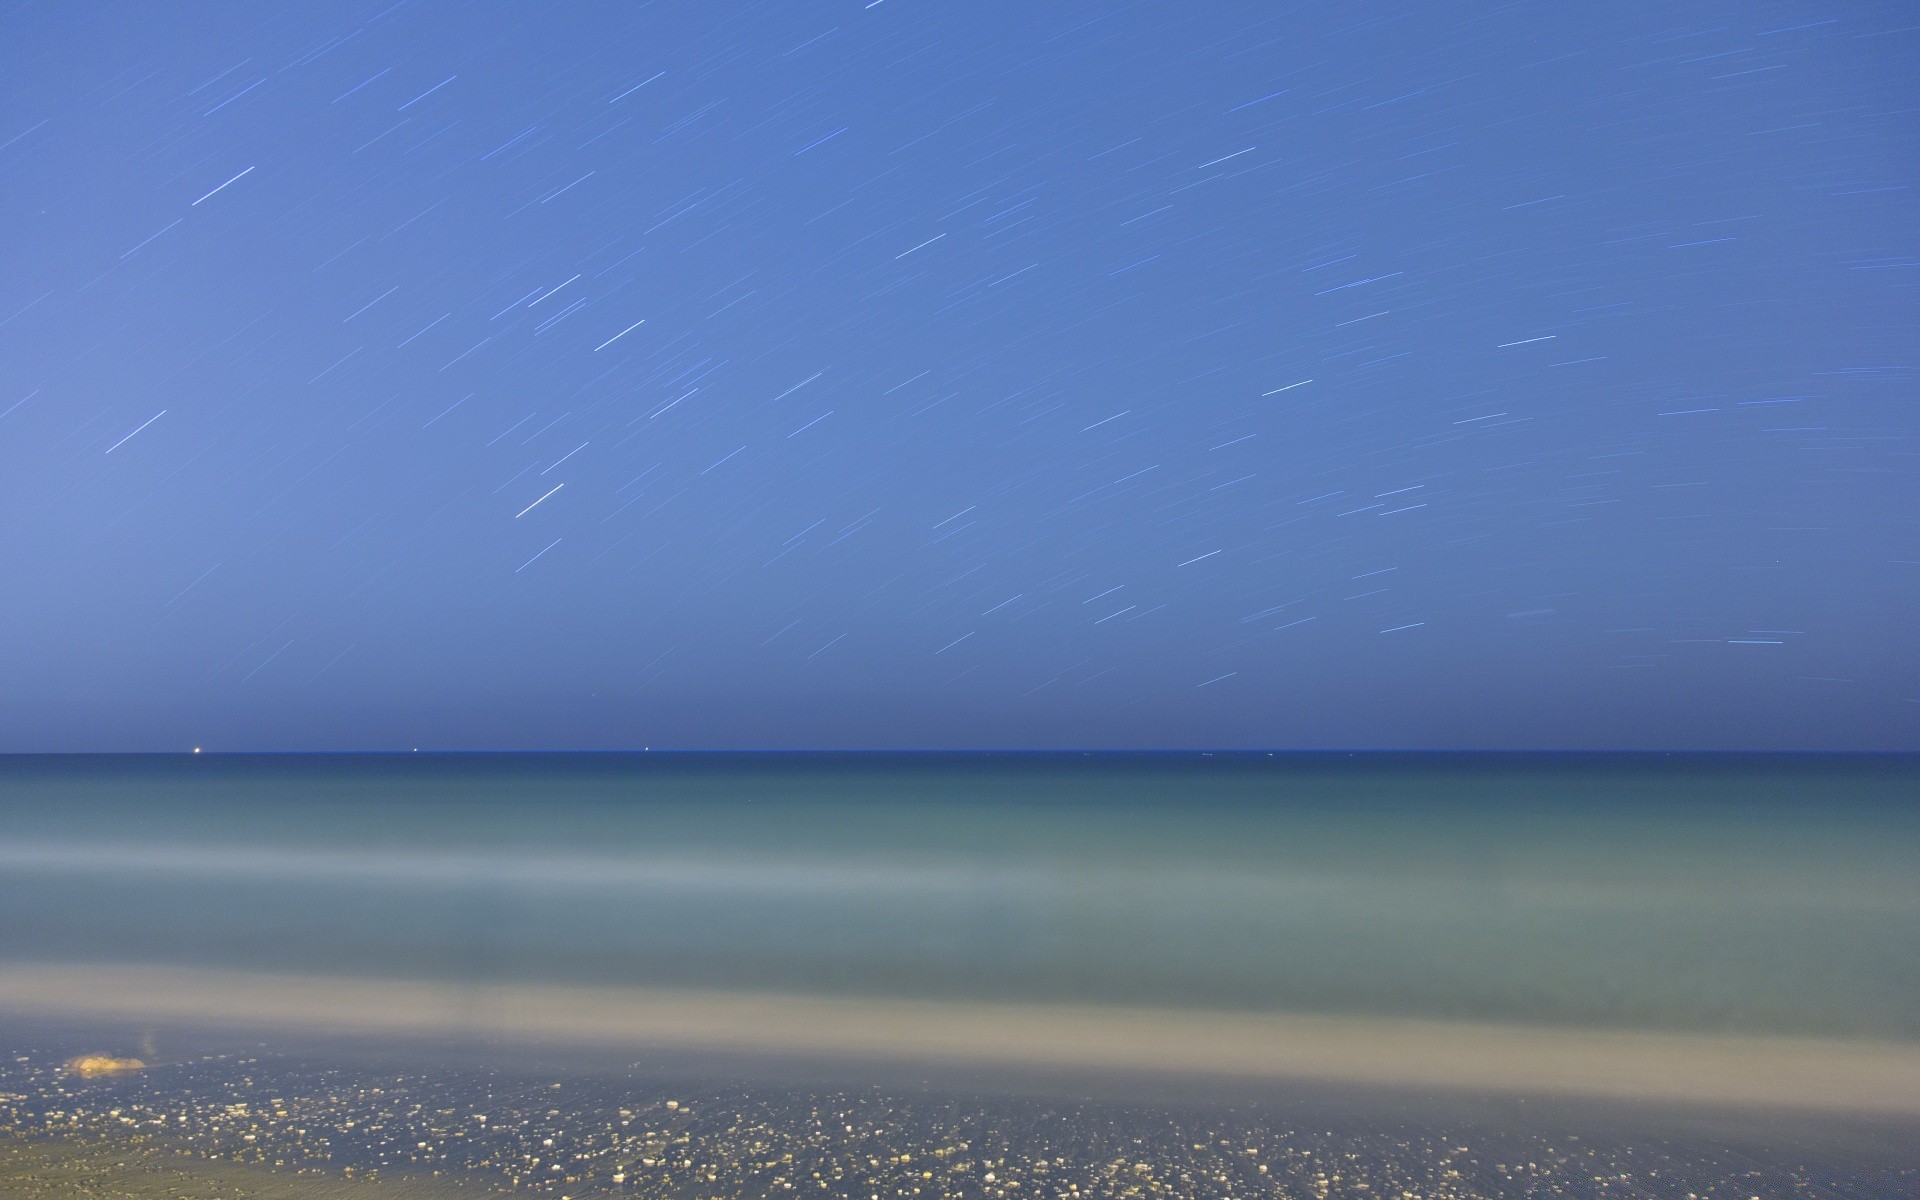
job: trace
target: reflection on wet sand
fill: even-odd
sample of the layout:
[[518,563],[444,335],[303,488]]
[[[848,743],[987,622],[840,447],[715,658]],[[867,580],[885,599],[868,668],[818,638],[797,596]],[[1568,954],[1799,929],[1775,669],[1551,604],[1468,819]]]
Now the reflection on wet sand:
[[147,1072],[80,1079],[58,1064],[76,1038],[109,1035],[55,1024],[36,1036],[16,1026],[19,1053],[0,1060],[0,1193],[44,1200],[145,1200],[163,1195],[252,1200],[439,1196],[438,1184],[563,1200],[758,1200],[809,1196],[904,1200],[1255,1200],[1261,1198],[1483,1200],[1516,1196],[1840,1200],[1913,1195],[1920,1178],[1912,1120],[1765,1110],[1681,1118],[1673,1107],[1512,1097],[1445,1102],[1371,1092],[1350,1107],[1313,1088],[1260,1100],[1196,1096],[1171,1105],[1126,1095],[1103,1100],[981,1092],[922,1083],[830,1085],[750,1079],[714,1062],[673,1064],[671,1054],[605,1055],[578,1070],[560,1068],[547,1047],[516,1056],[454,1052],[398,1039],[313,1041],[233,1033],[198,1046],[180,1030],[160,1035],[162,1055]]

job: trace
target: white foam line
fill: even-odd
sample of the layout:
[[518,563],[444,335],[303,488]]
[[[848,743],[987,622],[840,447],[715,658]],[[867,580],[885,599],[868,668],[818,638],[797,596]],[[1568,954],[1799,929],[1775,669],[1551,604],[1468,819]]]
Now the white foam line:
[[763,1052],[882,1062],[1058,1068],[1251,1080],[1310,1080],[1337,1083],[1920,1116],[1920,1046],[1891,1041],[1550,1028],[1443,1020],[1199,1011],[1122,1006],[923,1001],[681,989],[472,984],[289,975],[174,967],[0,963],[0,1010],[46,1015],[362,1034],[486,1036],[554,1044]]

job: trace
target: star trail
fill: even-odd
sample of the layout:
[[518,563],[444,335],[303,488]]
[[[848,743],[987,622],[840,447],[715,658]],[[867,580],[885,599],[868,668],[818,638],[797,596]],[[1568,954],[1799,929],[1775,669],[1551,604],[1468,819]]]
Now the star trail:
[[1920,29],[1906,5],[1695,1],[1584,6],[1216,2],[376,3],[6,6],[0,21],[0,749],[806,748],[811,747],[1920,748],[1920,227],[1912,184],[1920,153]]

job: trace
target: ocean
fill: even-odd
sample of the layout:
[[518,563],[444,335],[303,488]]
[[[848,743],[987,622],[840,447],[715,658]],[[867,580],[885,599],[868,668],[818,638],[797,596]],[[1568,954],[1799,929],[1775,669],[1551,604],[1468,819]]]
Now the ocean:
[[[1920,1183],[1920,760],[1854,756],[647,754],[0,758],[0,1177],[109,1179],[127,1195],[242,1185],[317,1196],[349,1177],[393,1182],[366,1195],[436,1195],[439,1182],[556,1196],[1000,1196],[1563,1195],[1898,1196]],[[92,1078],[62,1064],[86,1054],[125,1056],[128,1070]]]
[[449,982],[627,985],[815,995],[1404,1017],[1617,1029],[1920,1040],[1920,764],[1905,758],[1768,756],[1092,755],[653,755],[479,755],[40,757],[0,759],[0,959],[12,963],[111,963]]

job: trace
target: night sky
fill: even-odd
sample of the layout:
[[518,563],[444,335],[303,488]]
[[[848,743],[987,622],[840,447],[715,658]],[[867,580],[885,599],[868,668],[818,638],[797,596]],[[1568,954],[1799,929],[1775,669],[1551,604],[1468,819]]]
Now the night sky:
[[1920,748],[1920,219],[1920,18],[1907,3],[1322,4],[897,0],[792,2],[36,3],[0,11],[0,749],[1195,747]]

